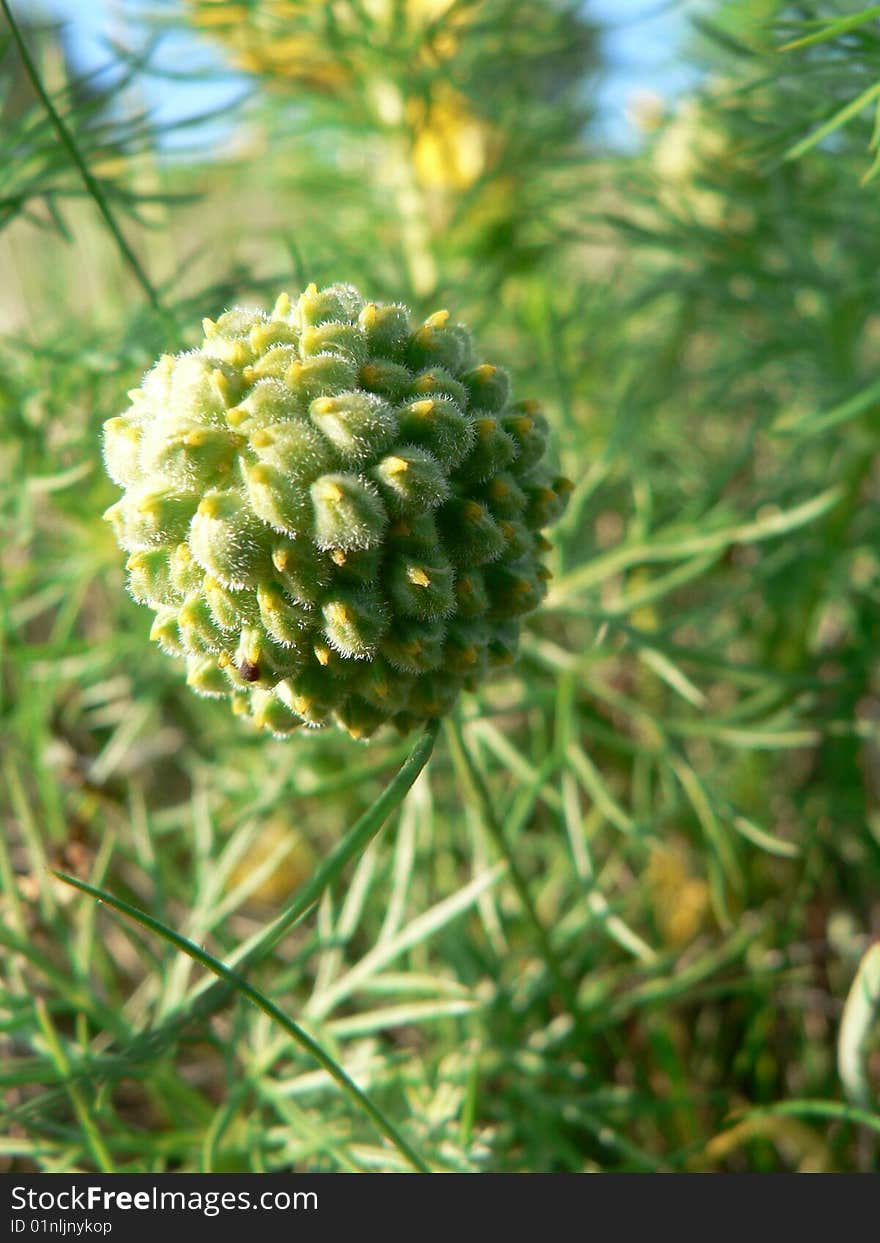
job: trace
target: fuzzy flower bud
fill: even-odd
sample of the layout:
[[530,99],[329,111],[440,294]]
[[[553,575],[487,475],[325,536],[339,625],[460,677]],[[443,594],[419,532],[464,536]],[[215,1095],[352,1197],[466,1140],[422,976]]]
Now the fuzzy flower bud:
[[295,302],[281,294],[271,314],[237,308],[205,324],[201,348],[159,361],[131,395],[131,407],[103,427],[106,471],[124,493],[106,514],[127,554],[130,593],[156,612],[151,635],[165,651],[186,661],[188,684],[201,695],[231,698],[235,710],[276,735],[335,722],[354,737],[367,737],[386,722],[405,732],[449,710],[461,689],[474,689],[492,668],[514,660],[522,617],[540,603],[549,576],[542,559],[549,546],[539,531],[559,517],[572,486],[544,466],[548,424],[534,402],[512,403],[508,373],[480,359],[467,329],[441,310],[415,326],[404,307],[365,302],[352,286],[309,287]]

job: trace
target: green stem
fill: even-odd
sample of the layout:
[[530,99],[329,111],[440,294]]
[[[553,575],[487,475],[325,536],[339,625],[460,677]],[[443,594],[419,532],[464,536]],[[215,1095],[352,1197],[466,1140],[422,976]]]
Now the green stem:
[[29,51],[7,0],[0,0],[0,5],[8,23],[27,75],[46,111],[61,143],[79,172],[88,192],[94,200],[120,251],[153,308],[162,314],[163,309],[156,291],[137,257],[124,236],[111,210],[100,185],[90,171],[78,147],[75,139],[55,107],[44,86],[36,65]]
[[70,1076],[70,1062],[51,1019],[48,1005],[42,997],[35,1000],[37,1020],[44,1037],[51,1058],[63,1082],[97,1168],[104,1173],[115,1173],[115,1168],[113,1161],[77,1083]]
[[435,720],[430,722],[409,756],[385,790],[323,861],[298,892],[292,904],[277,920],[238,950],[231,961],[249,968],[266,956],[292,927],[296,925],[348,862],[363,851],[407,793],[427,763],[433,751],[440,723]]
[[413,173],[410,147],[404,137],[389,138],[389,159],[396,188],[396,201],[400,218],[403,247],[413,292],[420,299],[432,293],[437,285],[437,266],[432,252],[430,230],[428,224],[424,198]]
[[[227,966],[245,970],[254,966],[265,958],[291,928],[295,926],[352,858],[363,851],[391,814],[399,805],[431,757],[439,728],[438,721],[432,720],[393,779],[376,800],[320,865],[296,895],[289,908],[273,923],[231,954]],[[124,1074],[131,1065],[158,1055],[192,1023],[206,1020],[228,1000],[232,989],[223,979],[207,983],[195,989],[189,1000],[189,1008],[182,1012],[173,1012],[157,1027],[139,1034],[114,1056],[92,1061],[74,1068],[72,1079],[87,1079],[97,1075],[110,1078],[118,1074]],[[26,1103],[16,1114],[26,1113],[29,1107]]]
[[[393,1124],[337,1063],[305,1029],[291,1019],[267,997],[234,972],[225,964],[194,943],[139,909],[85,882],[58,872],[52,872],[56,877],[103,903],[161,937],[212,972],[231,989],[239,993],[273,1020],[333,1078],[347,1096],[369,1117],[380,1134],[389,1140],[415,1169],[423,1173],[431,1173],[430,1167],[410,1145]],[[76,1085],[69,1083],[69,1091],[74,1092]],[[80,1111],[80,1121],[85,1121]]]
[[445,730],[454,765],[463,784],[470,790],[476,803],[482,824],[507,864],[512,882],[526,917],[531,926],[553,983],[579,1033],[584,1031],[574,988],[565,973],[535,906],[529,887],[497,815],[483,777],[464,741],[459,718],[456,714],[446,719]]
[[388,79],[378,78],[367,82],[367,96],[371,105],[375,122],[383,137],[386,148],[386,165],[391,179],[394,200],[400,224],[402,249],[410,285],[416,298],[423,299],[436,288],[438,278],[425,197],[413,171],[412,156],[412,136],[407,128],[405,100],[399,87]]

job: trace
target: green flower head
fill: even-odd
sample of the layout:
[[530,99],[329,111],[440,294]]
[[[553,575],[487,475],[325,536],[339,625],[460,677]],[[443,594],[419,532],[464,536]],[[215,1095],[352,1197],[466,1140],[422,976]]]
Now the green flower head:
[[440,311],[414,327],[404,307],[365,302],[352,286],[311,287],[293,303],[282,294],[271,314],[237,308],[204,323],[204,343],[195,351],[161,358],[131,395],[131,408],[104,424],[105,468],[124,494],[107,512],[127,560],[130,592],[156,612],[151,636],[169,653],[186,661],[189,685],[200,694],[231,698],[234,709],[277,735],[335,722],[355,738],[367,737],[386,721],[405,732],[449,710],[461,689],[473,690],[492,668],[514,659],[522,617],[540,603],[549,575],[541,559],[548,546],[539,530],[557,520],[571,485],[544,466],[547,424],[533,402],[513,403],[506,371],[477,359],[469,331]]

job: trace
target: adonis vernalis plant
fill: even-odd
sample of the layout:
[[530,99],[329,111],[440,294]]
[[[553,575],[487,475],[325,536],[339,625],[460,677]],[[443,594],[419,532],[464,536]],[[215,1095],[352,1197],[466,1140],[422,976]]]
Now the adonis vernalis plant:
[[534,402],[513,403],[506,371],[480,359],[467,329],[441,310],[414,327],[404,306],[366,302],[353,286],[310,287],[294,303],[282,293],[271,314],[237,308],[204,323],[204,342],[194,351],[161,358],[132,395],[131,409],[104,424],[104,451],[108,472],[125,494],[107,513],[128,556],[129,590],[157,613],[151,635],[167,652],[185,659],[190,687],[204,695],[231,698],[234,709],[277,735],[334,721],[355,738],[366,738],[387,721],[404,733],[449,711],[461,689],[473,690],[492,668],[514,660],[523,616],[539,605],[549,573],[542,558],[550,546],[540,532],[561,514],[570,484],[545,465],[547,424]]

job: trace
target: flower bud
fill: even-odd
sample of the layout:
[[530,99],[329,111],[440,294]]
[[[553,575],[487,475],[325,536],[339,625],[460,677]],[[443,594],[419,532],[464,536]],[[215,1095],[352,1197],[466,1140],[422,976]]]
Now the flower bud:
[[322,606],[324,633],[332,647],[344,656],[362,659],[372,655],[380,638],[388,627],[389,613],[383,598],[375,588],[358,588],[336,591]]
[[312,402],[310,409],[311,421],[318,430],[337,450],[346,462],[359,464],[375,458],[392,444],[398,434],[397,421],[389,405],[380,398],[363,392],[351,391],[332,397],[321,397]]
[[316,326],[332,321],[346,321],[354,324],[363,307],[363,299],[355,287],[348,284],[335,284],[320,290],[312,283],[300,296],[291,314],[291,319],[301,327]]
[[419,621],[401,617],[385,636],[379,649],[391,666],[403,672],[417,674],[427,672],[438,667],[442,661],[445,626],[441,620]]
[[468,388],[460,381],[455,379],[451,372],[441,367],[432,367],[420,371],[412,378],[409,388],[409,395],[417,400],[429,397],[449,397],[460,410],[467,410],[469,401]]
[[141,444],[140,466],[143,471],[160,478],[171,487],[185,491],[205,491],[223,477],[230,474],[236,451],[236,438],[224,428],[198,425],[166,427],[163,420]]
[[122,488],[136,483],[139,477],[139,446],[142,435],[142,428],[139,421],[132,417],[119,416],[109,419],[104,425],[103,453],[105,468],[112,481]]
[[514,477],[508,472],[502,471],[482,483],[476,490],[476,494],[482,499],[496,519],[518,519],[523,515],[526,505],[526,496]]
[[206,697],[217,698],[226,697],[229,692],[229,684],[214,658],[210,656],[201,656],[192,654],[186,657],[187,672],[186,683],[197,693]]
[[278,532],[295,536],[302,527],[308,524],[311,508],[311,500],[308,488],[289,476],[283,469],[264,462],[260,462],[245,468],[247,497],[254,514],[263,522]]
[[403,440],[426,448],[448,471],[460,465],[472,450],[476,436],[476,431],[473,421],[451,397],[441,394],[423,396],[399,409],[400,434]]
[[203,595],[193,595],[186,600],[179,610],[177,619],[180,634],[185,648],[189,651],[204,653],[219,652],[225,649],[228,640],[223,630],[217,625],[207,601]]
[[358,374],[358,384],[366,391],[374,393],[392,402],[400,401],[411,391],[412,381],[412,373],[405,367],[388,359],[372,358],[363,365]]
[[510,381],[508,373],[503,369],[491,364],[482,364],[463,374],[462,379],[469,392],[472,405],[477,408],[496,413],[504,410],[508,403],[510,394]]
[[258,605],[252,592],[244,590],[231,590],[209,575],[205,575],[202,585],[208,605],[215,623],[220,629],[227,632],[238,631],[244,626],[252,625],[257,621],[259,613]]
[[168,549],[162,548],[141,550],[131,554],[126,564],[129,576],[128,584],[132,597],[140,603],[147,604],[155,608],[161,605],[171,605],[179,596],[171,580]]
[[514,462],[517,452],[515,441],[502,427],[498,418],[480,409],[476,414],[474,420],[475,443],[472,451],[459,470],[459,478],[468,485],[480,483],[505,470]]
[[368,302],[360,312],[358,321],[365,338],[370,354],[374,356],[400,362],[410,335],[409,315],[405,307],[392,304],[382,305]]
[[407,350],[407,362],[414,368],[442,367],[456,375],[471,366],[473,350],[469,332],[462,324],[449,324],[449,313],[444,309],[430,316],[411,336]]
[[389,512],[395,515],[415,514],[433,509],[448,498],[450,490],[448,480],[437,460],[428,452],[413,446],[405,446],[381,460],[372,472]]
[[549,431],[546,419],[535,402],[526,401],[520,403],[509,413],[502,417],[501,423],[504,430],[514,441],[517,447],[517,467],[521,472],[528,471],[540,461],[546,450]]
[[445,559],[429,562],[419,557],[401,555],[392,559],[388,570],[387,585],[392,604],[397,611],[404,616],[428,620],[445,617],[454,609],[453,574],[452,568]]
[[285,353],[279,360],[281,376],[258,378],[241,402],[226,413],[226,422],[237,431],[249,435],[259,428],[272,428],[291,419],[304,416],[307,408],[301,394],[297,391],[293,391],[286,385],[281,377],[289,369],[296,357],[291,358]]
[[281,294],[270,313],[236,307],[205,323],[201,348],[160,359],[130,396],[131,408],[104,424],[106,471],[124,492],[107,513],[126,552],[132,596],[156,611],[151,636],[168,653],[185,661],[189,686],[200,695],[229,698],[234,711],[278,737],[335,723],[356,738],[368,738],[385,722],[405,731],[449,710],[461,689],[474,690],[489,672],[514,660],[523,616],[537,605],[546,589],[548,544],[539,531],[560,514],[572,485],[543,466],[548,424],[533,402],[511,405],[509,375],[476,356],[469,332],[441,310],[414,327],[404,307],[365,302],[351,285],[310,286],[295,300]]
[[131,491],[107,510],[104,517],[112,523],[119,543],[123,549],[131,552],[178,542],[186,533],[194,497],[163,490]]
[[283,703],[274,691],[258,691],[252,692],[252,709],[253,719],[258,728],[265,729],[277,737],[282,738],[288,736],[303,725],[302,719]]
[[319,397],[338,394],[355,386],[358,367],[354,363],[334,353],[321,353],[292,363],[285,377],[287,384],[296,390],[301,398],[308,403]]
[[526,524],[533,530],[539,530],[557,521],[563,512],[573,485],[565,478],[559,477],[551,483],[524,483],[524,490],[527,500],[525,515]]
[[189,546],[186,542],[182,542],[174,548],[169,557],[170,579],[179,600],[185,598],[202,587],[204,580],[204,573],[202,569],[193,557]]
[[[196,350],[176,358],[170,375],[166,409],[182,422],[223,424],[228,407],[235,403],[242,388],[239,367],[225,364]],[[153,408],[160,412],[164,408],[157,404]]]
[[303,329],[300,340],[300,346],[303,357],[324,353],[335,354],[359,366],[366,362],[367,354],[367,345],[362,334],[356,325],[337,321],[329,321],[317,326],[309,326]]
[[489,599],[482,572],[478,569],[471,567],[457,575],[454,587],[456,599],[456,614],[463,619],[479,618],[485,616],[489,608]]
[[450,556],[456,565],[468,568],[482,566],[498,558],[504,550],[505,540],[504,534],[484,503],[474,498],[453,500],[440,513],[440,524]]
[[319,604],[333,577],[333,567],[329,556],[320,550],[310,541],[302,539],[287,539],[274,542],[271,557],[274,577],[297,604],[312,606]]
[[150,638],[157,643],[169,655],[178,656],[184,653],[184,648],[178,625],[176,608],[171,607],[158,609],[150,631]]
[[315,539],[319,548],[348,550],[372,548],[380,543],[387,523],[387,514],[377,493],[372,485],[352,474],[326,474],[315,481],[310,490],[315,514]]
[[313,619],[311,611],[292,601],[280,587],[274,584],[260,584],[256,590],[260,619],[267,633],[276,643],[285,648],[296,648],[304,652],[308,650],[309,635],[313,625]]
[[535,609],[546,592],[546,584],[535,572],[527,561],[503,563],[486,567],[485,578],[491,604],[491,616],[507,619],[527,613]]
[[240,492],[214,490],[205,495],[191,520],[189,543],[193,556],[203,568],[231,590],[255,586],[269,573],[269,533]]

